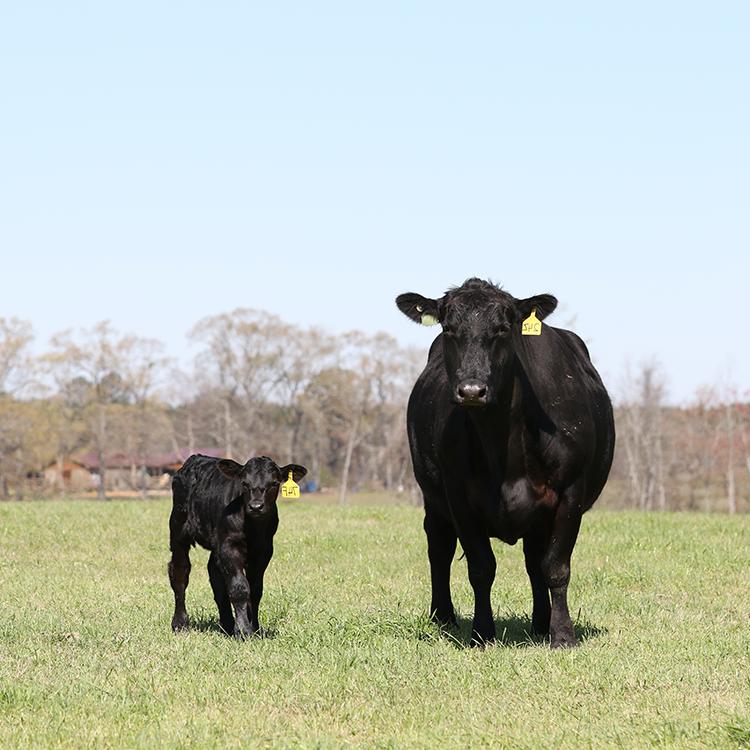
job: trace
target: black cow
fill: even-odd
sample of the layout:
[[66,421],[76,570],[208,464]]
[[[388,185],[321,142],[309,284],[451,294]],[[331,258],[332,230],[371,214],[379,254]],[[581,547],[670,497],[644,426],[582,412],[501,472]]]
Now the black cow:
[[[190,572],[189,548],[196,543],[211,551],[208,563],[209,578],[219,613],[221,627],[227,633],[241,639],[259,631],[258,610],[263,591],[263,576],[273,554],[273,538],[278,526],[277,498],[280,485],[291,473],[295,481],[299,481],[308,471],[295,463],[280,467],[271,459],[264,456],[250,459],[244,466],[234,461],[192,454],[175,474],[172,482],[173,506],[169,521],[171,558],[168,567],[169,578],[175,596],[175,610],[171,625],[174,632],[186,628],[189,623],[184,600]],[[235,618],[230,605],[234,606]]]
[[520,300],[491,283],[473,277],[436,300],[412,293],[399,295],[395,303],[412,320],[426,324],[440,323],[443,330],[431,346],[426,367],[415,384],[408,405],[407,424],[414,471],[424,497],[425,521],[432,585],[431,615],[441,623],[456,623],[450,590],[450,570],[458,538],[466,555],[469,578],[476,598],[471,641],[480,645],[496,636],[489,595],[497,566],[490,544],[491,536],[513,545],[521,538],[533,595],[532,627],[536,633],[550,635],[552,648],[577,645],[567,603],[570,561],[583,513],[592,506],[606,482],[613,456],[615,433],[611,401],[581,339],[571,331],[540,325],[541,335],[522,335],[523,322],[533,313],[540,321],[556,309],[557,299],[547,294]]

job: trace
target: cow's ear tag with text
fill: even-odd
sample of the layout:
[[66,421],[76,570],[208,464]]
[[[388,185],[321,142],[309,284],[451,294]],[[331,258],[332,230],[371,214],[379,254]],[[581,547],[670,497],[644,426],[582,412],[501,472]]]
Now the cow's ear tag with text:
[[300,498],[300,489],[298,484],[293,480],[293,472],[289,471],[288,477],[287,481],[283,483],[281,487],[282,493],[282,498],[292,499],[296,499]]
[[541,335],[542,327],[542,323],[536,316],[536,308],[532,308],[531,314],[522,322],[522,335],[529,336],[537,336]]
[[422,307],[418,305],[416,307],[417,311],[421,313],[421,324],[427,326],[431,326],[435,325],[439,323],[438,319],[433,316],[433,315],[422,312]]

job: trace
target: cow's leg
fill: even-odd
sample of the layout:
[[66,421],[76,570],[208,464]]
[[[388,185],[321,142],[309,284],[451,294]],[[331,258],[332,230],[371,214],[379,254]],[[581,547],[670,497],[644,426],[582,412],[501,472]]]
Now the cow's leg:
[[247,573],[250,586],[250,602],[248,606],[248,614],[253,632],[257,632],[260,626],[258,616],[259,610],[259,606],[263,593],[264,574],[272,556],[274,547],[270,546],[261,553],[250,558],[248,562]]
[[542,570],[551,593],[550,639],[552,648],[570,647],[578,645],[568,608],[567,591],[570,578],[570,560],[580,526],[581,516],[580,504],[574,501],[574,492],[566,491],[562,495],[553,520],[549,543],[542,560]]
[[227,592],[235,613],[233,633],[235,638],[242,639],[250,636],[254,633],[248,616],[248,606],[250,599],[250,587],[244,571],[244,562],[243,555],[238,551],[230,546],[222,546],[219,553],[220,565],[224,575]]
[[180,543],[173,546],[171,559],[168,565],[168,572],[170,583],[174,593],[175,605],[171,626],[174,632],[186,629],[188,624],[188,617],[185,604],[185,594],[188,583],[191,566],[189,558],[189,545]]
[[488,537],[478,534],[466,536],[462,534],[459,537],[467,559],[469,579],[474,592],[475,602],[474,616],[471,641],[473,645],[480,645],[495,640],[495,628],[490,596],[496,570],[496,560]]
[[547,546],[547,534],[543,532],[539,532],[524,537],[523,546],[526,569],[531,584],[533,600],[532,625],[533,632],[539,635],[545,635],[549,634],[551,612],[550,595],[548,584],[542,568],[542,562]]
[[234,628],[234,619],[224,576],[221,570],[217,554],[213,551],[209,557],[207,568],[210,582],[217,607],[219,612],[220,624],[225,633],[232,635]]
[[437,622],[445,625],[456,624],[456,619],[450,591],[450,571],[457,544],[457,536],[452,522],[443,518],[434,512],[426,509],[424,528],[427,538],[429,562],[430,566],[432,594],[430,612],[430,616]]

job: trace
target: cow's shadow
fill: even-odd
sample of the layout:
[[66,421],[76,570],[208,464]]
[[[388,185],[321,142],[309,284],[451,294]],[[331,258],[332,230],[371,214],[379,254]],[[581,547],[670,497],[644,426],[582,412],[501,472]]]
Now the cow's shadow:
[[[511,612],[495,616],[496,639],[493,645],[520,648],[535,647],[549,643],[549,636],[540,636],[532,632],[531,618],[527,615],[518,615]],[[457,614],[457,625],[440,627],[440,636],[459,649],[474,647],[471,640],[472,619]],[[600,628],[587,620],[577,620],[574,624],[574,632],[581,645],[590,639],[607,633],[606,628]]]

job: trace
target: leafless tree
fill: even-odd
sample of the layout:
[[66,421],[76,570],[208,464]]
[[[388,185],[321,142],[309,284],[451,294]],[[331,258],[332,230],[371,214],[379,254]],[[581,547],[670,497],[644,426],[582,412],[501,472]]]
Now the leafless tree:
[[624,444],[627,459],[628,482],[632,499],[643,510],[657,508],[664,511],[667,505],[665,482],[666,469],[662,418],[665,393],[664,379],[659,367],[654,361],[641,364],[637,374],[627,373],[624,388],[624,394],[620,409],[622,421],[618,439]]
[[24,447],[27,441],[26,430],[28,423],[21,404],[15,398],[27,385],[30,374],[30,362],[28,347],[33,338],[32,326],[27,322],[14,318],[0,318],[0,494],[6,499],[9,495],[9,482],[13,480],[18,494],[21,490],[19,476],[22,472],[24,461]]

